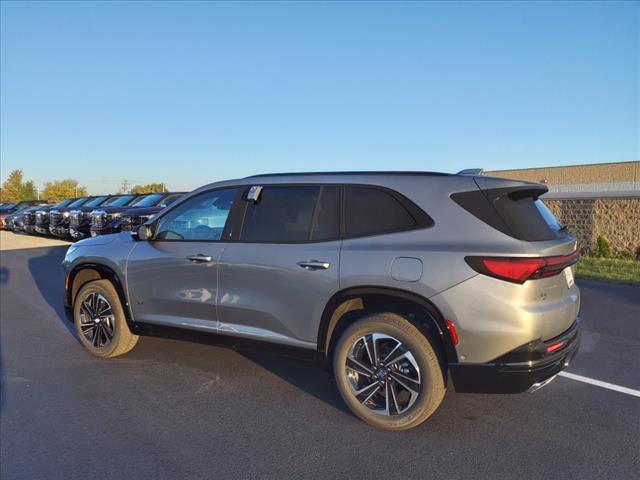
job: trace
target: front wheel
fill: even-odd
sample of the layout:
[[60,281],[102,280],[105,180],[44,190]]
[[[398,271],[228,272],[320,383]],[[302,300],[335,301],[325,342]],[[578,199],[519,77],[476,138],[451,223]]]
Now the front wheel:
[[73,307],[75,328],[81,342],[85,348],[98,357],[109,358],[125,354],[135,346],[139,337],[131,332],[126,322],[125,314],[118,295],[113,285],[107,280],[97,280],[85,284],[77,294]]
[[392,313],[381,313],[366,317],[353,324],[342,334],[336,346],[333,361],[334,375],[342,397],[357,417],[372,425],[387,430],[405,430],[416,426],[423,422],[435,411],[442,401],[445,393],[444,375],[437,355],[430,341],[418,329],[402,316]]

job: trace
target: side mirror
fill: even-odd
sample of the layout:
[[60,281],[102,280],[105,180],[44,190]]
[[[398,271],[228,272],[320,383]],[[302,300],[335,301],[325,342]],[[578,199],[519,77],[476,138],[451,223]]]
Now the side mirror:
[[152,231],[150,226],[145,224],[143,224],[138,227],[137,231],[132,231],[132,236],[135,240],[146,241],[150,240],[152,236]]

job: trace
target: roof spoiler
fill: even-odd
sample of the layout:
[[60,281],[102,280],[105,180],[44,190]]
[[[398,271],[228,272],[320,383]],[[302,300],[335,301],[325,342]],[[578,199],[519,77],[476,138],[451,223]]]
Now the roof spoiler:
[[482,175],[484,171],[484,169],[480,168],[472,168],[468,169],[464,169],[456,173],[459,175],[468,175],[473,176]]

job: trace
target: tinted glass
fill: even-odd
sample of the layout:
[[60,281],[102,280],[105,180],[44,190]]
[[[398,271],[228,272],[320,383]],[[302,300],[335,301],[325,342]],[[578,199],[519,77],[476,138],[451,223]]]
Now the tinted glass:
[[88,198],[84,197],[76,200],[67,206],[70,207],[68,208],[79,206],[84,203],[87,199]]
[[135,200],[131,202],[131,206],[141,206],[139,207],[153,206],[161,197],[162,199],[162,194],[151,194],[136,198]]
[[69,204],[71,203],[71,199],[67,199],[63,200],[51,208],[63,208]]
[[340,187],[336,186],[322,186],[320,193],[320,197],[315,210],[311,229],[310,240],[320,241],[325,240],[338,239],[340,232]]
[[542,200],[539,199],[534,202],[540,214],[549,227],[553,230],[557,232],[561,230],[562,226],[548,207],[544,204]]
[[161,240],[190,240],[213,241],[220,240],[237,191],[236,189],[224,189],[201,194],[176,207],[160,219],[156,232],[155,238]]
[[245,241],[256,242],[265,242],[284,243],[309,241],[314,210],[320,193],[320,187],[312,186],[307,187],[271,186],[264,187],[257,202],[249,202],[245,216],[242,232],[241,239]]
[[513,199],[506,194],[493,202],[498,213],[510,228],[513,236],[519,239],[530,241],[538,241],[551,240],[557,238],[560,228],[552,229],[543,216],[540,209],[537,205],[537,200],[531,197]]
[[366,187],[347,187],[345,191],[345,233],[348,237],[372,235],[408,229],[416,226],[417,222],[404,206],[392,195],[384,190]]
[[521,240],[530,241],[538,241],[551,240],[562,236],[561,227],[553,215],[543,203],[536,198],[540,191],[514,188],[507,187],[482,191],[478,190],[453,194],[451,198],[477,218],[494,228],[505,234]]
[[158,203],[158,207],[159,206],[165,207],[170,205],[180,198],[183,194],[175,194],[167,196],[163,199],[163,200]]
[[135,195],[123,195],[125,196],[113,197],[111,198],[106,201],[101,205],[103,206],[119,206],[126,205],[129,201],[135,197]]
[[83,207],[91,207],[96,206],[100,204],[106,199],[109,198],[106,196],[101,196],[89,201],[85,204],[83,204]]

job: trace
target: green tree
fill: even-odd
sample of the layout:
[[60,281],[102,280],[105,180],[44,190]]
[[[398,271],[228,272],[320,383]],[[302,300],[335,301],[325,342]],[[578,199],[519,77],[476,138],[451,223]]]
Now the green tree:
[[34,200],[38,199],[38,194],[37,189],[35,184],[31,179],[22,185],[21,194],[21,200]]
[[10,173],[8,177],[3,184],[2,189],[2,201],[11,202],[16,202],[20,200],[22,193],[24,184],[23,183],[23,172],[20,170],[15,170]]
[[45,183],[44,188],[40,197],[52,202],[58,202],[64,199],[74,197],[81,197],[87,195],[87,190],[85,187],[79,186],[78,181],[73,179],[67,179],[63,180],[50,182]]
[[163,192],[167,191],[165,183],[149,183],[151,184],[139,185],[135,185],[130,189],[130,193],[142,194],[145,193],[152,193]]

